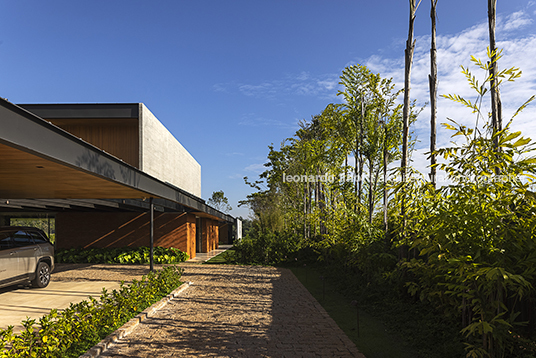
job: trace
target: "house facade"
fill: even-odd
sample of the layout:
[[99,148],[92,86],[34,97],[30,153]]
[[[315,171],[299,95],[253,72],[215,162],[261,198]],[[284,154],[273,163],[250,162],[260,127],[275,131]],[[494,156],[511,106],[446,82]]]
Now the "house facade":
[[[13,129],[0,134],[0,147],[4,146],[6,151],[0,153],[0,198],[0,221],[4,225],[9,217],[45,213],[55,218],[56,248],[126,247],[149,246],[151,241],[157,246],[180,248],[193,258],[197,252],[207,252],[218,247],[220,240],[230,242],[235,219],[210,207],[201,197],[201,165],[142,103],[92,104],[13,104],[0,99],[0,124]],[[149,208],[154,210],[152,236]]]

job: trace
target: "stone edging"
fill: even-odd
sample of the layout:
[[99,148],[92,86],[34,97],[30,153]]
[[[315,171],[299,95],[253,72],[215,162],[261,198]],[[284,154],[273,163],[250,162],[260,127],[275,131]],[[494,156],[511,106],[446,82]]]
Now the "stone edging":
[[111,345],[129,334],[142,322],[146,319],[154,315],[157,311],[163,307],[172,299],[177,297],[190,286],[193,282],[184,282],[182,285],[163,298],[134,317],[121,327],[109,335],[100,342],[90,349],[78,358],[95,358],[108,349]]

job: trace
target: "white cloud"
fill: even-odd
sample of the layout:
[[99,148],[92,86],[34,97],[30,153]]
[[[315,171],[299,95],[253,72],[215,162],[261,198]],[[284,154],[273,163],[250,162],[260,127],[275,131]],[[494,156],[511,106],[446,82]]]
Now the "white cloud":
[[213,88],[214,91],[219,92],[227,92],[227,89],[225,85],[220,83],[216,84],[214,84],[212,88]]
[[244,168],[244,171],[248,172],[252,172],[257,174],[261,174],[263,172],[267,169],[264,165],[264,163],[254,163]]
[[313,75],[308,72],[302,71],[300,74],[288,75],[282,78],[264,81],[262,83],[254,84],[235,83],[217,84],[213,85],[213,90],[219,92],[237,92],[247,96],[272,100],[282,100],[286,98],[290,95],[307,96],[317,97],[334,101],[336,96],[339,79],[339,74],[335,74]]
[[285,128],[298,129],[296,122],[290,122],[290,123],[279,120],[271,119],[258,116],[254,113],[248,113],[244,114],[238,123],[240,125],[254,127],[281,127]]
[[525,26],[532,23],[532,19],[529,18],[527,13],[524,11],[518,11],[508,16],[505,22],[503,23],[502,30],[507,31],[514,30]]
[[239,85],[238,90],[243,94],[248,96],[259,97],[267,97],[272,98],[278,91],[278,84],[275,80],[274,82],[266,82],[256,85],[247,84]]
[[309,79],[310,78],[310,74],[307,72],[303,71],[300,73],[301,74],[297,76],[297,80],[304,81]]
[[243,179],[244,175],[240,173],[234,173],[236,174],[229,175],[228,178],[231,179]]

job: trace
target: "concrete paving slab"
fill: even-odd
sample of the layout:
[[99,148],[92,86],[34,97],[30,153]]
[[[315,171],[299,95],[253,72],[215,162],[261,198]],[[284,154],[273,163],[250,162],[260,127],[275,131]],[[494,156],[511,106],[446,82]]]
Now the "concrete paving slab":
[[84,300],[91,296],[96,298],[100,297],[103,287],[109,291],[120,288],[120,283],[111,281],[86,281],[82,282],[62,281],[51,281],[49,285],[45,288],[41,289],[13,286],[0,289],[0,329],[6,329],[9,325],[13,325],[15,333],[21,331],[23,327],[21,323],[28,317],[38,319],[47,314],[53,309],[64,309],[70,306],[70,303],[76,303]]
[[207,253],[196,253],[196,257],[190,259],[185,262],[188,263],[203,263],[220,254],[231,248],[234,245],[219,245],[219,247],[218,248]]

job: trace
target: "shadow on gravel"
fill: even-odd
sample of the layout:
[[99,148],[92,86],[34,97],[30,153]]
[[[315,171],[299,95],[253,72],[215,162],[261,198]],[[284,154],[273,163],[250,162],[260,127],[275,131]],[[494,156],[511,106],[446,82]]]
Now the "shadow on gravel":
[[135,357],[160,356],[173,352],[176,356],[217,357],[259,357],[268,356],[268,347],[270,340],[268,333],[271,322],[271,311],[272,303],[270,286],[273,278],[278,273],[273,270],[267,272],[256,268],[235,269],[201,265],[185,269],[185,280],[192,281],[192,286],[187,290],[185,295],[168,303],[157,316],[146,320],[142,329],[116,344],[115,348],[101,356],[117,357],[122,356]]
[[78,264],[60,263],[56,263],[55,266],[53,273],[57,273],[75,270],[78,270],[86,268],[92,266],[92,264]]
[[177,356],[216,357],[271,357],[294,356],[360,357],[352,343],[341,338],[342,332],[328,316],[319,311],[319,306],[289,270],[269,267],[258,267],[202,265],[186,269],[184,278],[193,283],[183,296],[171,301],[157,316],[147,320],[130,336],[116,344],[115,348],[101,356],[115,357],[124,356],[135,357],[160,356],[172,353]]
[[275,347],[274,356],[319,357],[357,357],[364,358],[355,345],[336,324],[303,285],[299,281],[289,269],[277,268],[279,276],[272,281],[272,315],[273,319],[269,331],[271,347]]
[[[130,282],[134,279],[139,280],[150,272],[149,265],[132,265],[110,264],[75,264],[62,263],[57,264],[52,274],[52,279],[56,281],[123,281]],[[155,269],[159,269],[163,265],[155,265]]]

